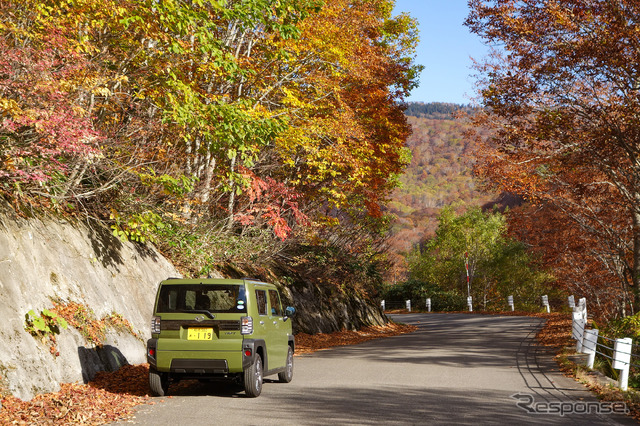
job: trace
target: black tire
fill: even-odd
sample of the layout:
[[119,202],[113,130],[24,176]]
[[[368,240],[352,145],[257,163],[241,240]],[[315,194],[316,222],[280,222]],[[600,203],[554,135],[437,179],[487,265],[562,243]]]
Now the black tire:
[[167,396],[169,387],[169,379],[167,373],[162,373],[152,369],[149,369],[149,385],[151,392],[152,396]]
[[261,393],[263,381],[263,373],[262,360],[260,356],[256,354],[255,360],[253,364],[244,372],[244,384],[245,394],[249,397],[258,397]]
[[293,375],[293,350],[290,345],[288,348],[288,352],[286,360],[285,371],[278,373],[278,378],[280,382],[284,383],[288,383],[292,381]]

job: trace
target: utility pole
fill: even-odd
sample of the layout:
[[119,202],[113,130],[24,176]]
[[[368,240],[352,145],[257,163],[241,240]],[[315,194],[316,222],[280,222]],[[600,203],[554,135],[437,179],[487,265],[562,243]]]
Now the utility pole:
[[465,252],[465,266],[467,278],[467,285],[468,295],[467,300],[468,306],[470,313],[472,310],[472,300],[470,292],[470,278],[469,271],[468,256],[468,252]]
[[469,271],[468,256],[468,252],[465,252],[465,264],[467,280],[468,297],[470,297],[471,296],[470,291],[470,278]]

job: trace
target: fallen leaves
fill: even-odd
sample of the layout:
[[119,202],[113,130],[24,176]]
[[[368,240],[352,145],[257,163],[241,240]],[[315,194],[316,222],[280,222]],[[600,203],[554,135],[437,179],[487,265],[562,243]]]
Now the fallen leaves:
[[[59,392],[38,395],[30,401],[23,401],[12,396],[0,395],[0,424],[33,425],[54,425],[78,423],[86,425],[99,425],[132,418],[134,406],[147,403],[153,404],[148,396],[148,364],[125,365],[115,372],[99,372],[88,385],[78,384],[62,384]],[[415,330],[415,326],[390,323],[386,326],[366,327],[357,331],[345,330],[333,333],[312,335],[302,333],[296,334],[296,354],[307,353],[335,346],[361,343],[368,340],[407,333]]]
[[[133,407],[145,402],[148,397],[113,393],[107,390],[80,384],[62,384],[59,392],[36,395],[31,401],[23,401],[12,396],[1,397],[2,411],[0,411],[0,424],[25,424],[54,425],[77,423],[88,425],[96,425],[108,423],[127,418],[133,413]],[[118,372],[113,374],[118,377]]]
[[98,372],[93,381],[89,383],[90,387],[121,395],[144,397],[148,396],[148,374],[149,368],[148,364],[140,364],[138,365],[125,365],[115,372]]
[[566,347],[572,344],[571,338],[572,322],[570,315],[563,313],[541,313],[539,314],[530,314],[528,315],[547,319],[546,322],[542,329],[537,334],[537,340],[541,345],[553,348],[557,353]]
[[373,326],[365,327],[359,330],[343,330],[338,332],[328,333],[322,333],[311,335],[304,333],[300,333],[296,334],[296,354],[304,354],[336,346],[348,345],[361,343],[370,340],[383,337],[388,337],[412,332],[416,330],[417,326],[393,323],[389,323],[384,326]]

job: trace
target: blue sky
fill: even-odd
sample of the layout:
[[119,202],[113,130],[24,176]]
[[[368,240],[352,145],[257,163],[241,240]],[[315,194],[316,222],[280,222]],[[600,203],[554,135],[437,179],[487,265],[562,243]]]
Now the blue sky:
[[396,0],[395,16],[401,12],[407,12],[419,21],[420,43],[417,49],[416,63],[423,65],[425,68],[420,77],[420,86],[412,91],[408,101],[439,102],[449,102],[463,104],[469,104],[474,94],[474,82],[471,57],[481,59],[488,50],[480,41],[478,37],[470,33],[463,23],[468,14],[467,0]]

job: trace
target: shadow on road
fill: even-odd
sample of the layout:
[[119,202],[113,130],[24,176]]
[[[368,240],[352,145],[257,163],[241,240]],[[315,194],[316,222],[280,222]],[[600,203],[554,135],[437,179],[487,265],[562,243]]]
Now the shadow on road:
[[[579,424],[606,424],[587,421],[583,415],[579,418],[546,414],[530,414],[516,405],[516,399],[505,397],[504,393],[485,391],[480,395],[476,392],[438,388],[434,389],[397,387],[381,387],[374,389],[356,389],[350,388],[337,388],[315,389],[311,392],[300,395],[288,395],[269,407],[261,407],[261,410],[270,410],[271,414],[281,416],[283,408],[288,407],[296,411],[290,420],[294,423],[309,424],[308,419],[322,419],[324,424],[470,424],[476,425],[495,424],[537,424],[556,425]],[[266,412],[262,416],[269,417],[270,413]]]
[[[478,316],[447,314],[433,314],[428,316],[429,321],[425,323],[423,314],[395,316],[400,321],[409,323],[420,327],[415,333],[376,340],[365,344],[338,348],[321,353],[323,357],[338,358],[345,357],[360,357],[382,362],[424,364],[447,366],[489,367],[502,367],[515,361],[516,355],[526,347],[533,345],[536,333],[542,325],[542,319],[526,317],[502,317],[498,326],[494,316]],[[407,359],[407,350],[415,355]],[[450,348],[458,348],[457,353]],[[412,320],[419,317],[423,320]]]

